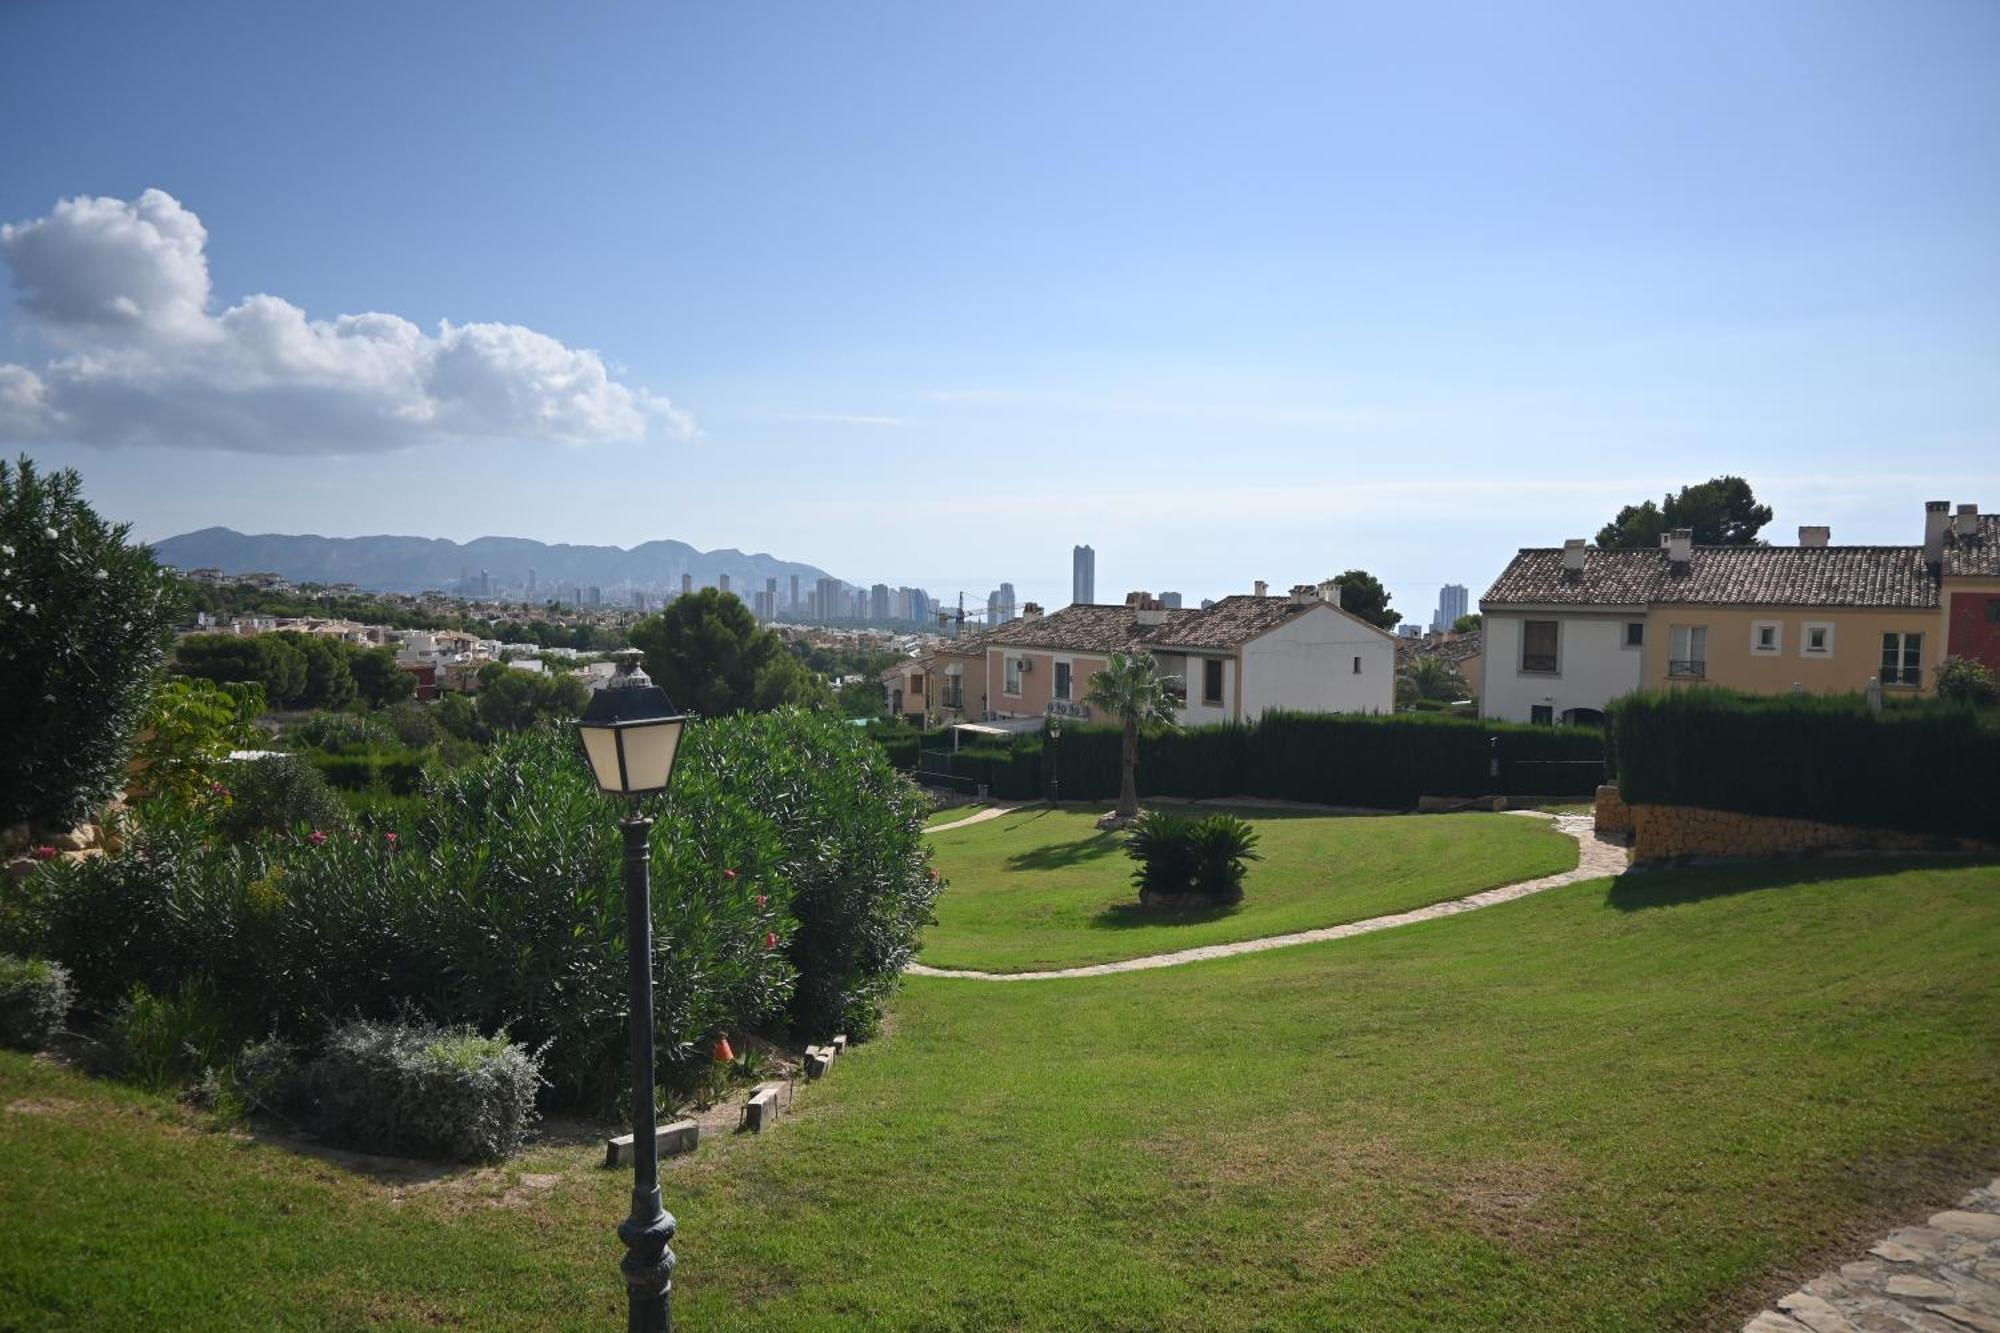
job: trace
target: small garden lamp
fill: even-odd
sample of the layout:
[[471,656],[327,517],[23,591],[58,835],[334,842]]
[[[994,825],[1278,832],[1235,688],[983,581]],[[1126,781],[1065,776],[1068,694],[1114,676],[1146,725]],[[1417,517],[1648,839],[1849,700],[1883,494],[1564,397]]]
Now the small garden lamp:
[[1062,727],[1059,719],[1052,719],[1048,729],[1051,742],[1051,763],[1050,802],[1052,806],[1059,805],[1060,765],[1060,751],[1059,744],[1062,734]]
[[[628,1333],[667,1333],[671,1328],[671,1286],[676,1259],[670,1247],[677,1223],[664,1209],[658,1184],[653,985],[649,868],[650,818],[632,811],[622,820],[629,965],[634,1183],[631,1212],[617,1230],[628,1251],[620,1266],[628,1284]],[[617,667],[611,680],[593,696],[577,725],[595,781],[604,792],[629,799],[667,790],[686,718],[640,668],[642,652],[627,650],[614,655]]]

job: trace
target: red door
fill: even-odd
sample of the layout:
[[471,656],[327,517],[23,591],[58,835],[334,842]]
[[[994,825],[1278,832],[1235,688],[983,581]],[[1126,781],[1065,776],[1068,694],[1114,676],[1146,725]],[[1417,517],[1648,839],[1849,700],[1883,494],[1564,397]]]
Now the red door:
[[2000,668],[2000,595],[1957,593],[1950,598],[1948,655],[1979,661],[1990,667]]

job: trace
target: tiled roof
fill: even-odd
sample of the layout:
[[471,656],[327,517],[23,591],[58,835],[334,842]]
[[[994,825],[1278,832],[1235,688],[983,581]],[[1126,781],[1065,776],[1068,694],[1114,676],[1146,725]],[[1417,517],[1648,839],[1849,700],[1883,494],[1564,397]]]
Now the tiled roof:
[[1151,630],[1145,638],[1154,647],[1232,649],[1324,603],[1316,601],[1302,604],[1293,602],[1289,596],[1238,595],[1224,597],[1206,609],[1186,611],[1166,624]]
[[[945,651],[976,654],[990,647],[1006,646],[1104,654],[1141,651],[1146,630],[1138,625],[1135,609],[1124,605],[1076,604],[1040,617],[1016,619],[945,647]],[[1180,617],[1197,614],[1186,610],[1165,611],[1169,627]]]
[[1444,639],[1433,639],[1429,637],[1398,637],[1396,647],[1397,666],[1400,671],[1423,657],[1435,656],[1454,666],[1459,666],[1471,658],[1481,654],[1483,647],[1483,634],[1478,630]]
[[1938,606],[1938,582],[1925,567],[1921,547],[1694,547],[1688,569],[1674,573],[1665,549],[1617,550],[1587,549],[1581,578],[1566,578],[1562,549],[1523,548],[1481,599],[1481,605],[1498,604],[1628,606],[1662,604],[1888,607],[1926,608]]
[[1969,540],[1960,540],[1954,531],[1948,531],[1945,538],[1944,569],[1947,576],[1974,577],[2000,577],[2000,514],[1980,514],[1978,534]]

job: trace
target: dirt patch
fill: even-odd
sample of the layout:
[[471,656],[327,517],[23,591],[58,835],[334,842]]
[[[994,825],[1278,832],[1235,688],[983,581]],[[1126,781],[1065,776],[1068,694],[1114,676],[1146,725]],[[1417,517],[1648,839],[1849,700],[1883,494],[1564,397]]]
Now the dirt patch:
[[27,1115],[66,1115],[78,1109],[81,1104],[73,1100],[58,1098],[24,1098],[11,1101],[6,1108],[8,1114]]

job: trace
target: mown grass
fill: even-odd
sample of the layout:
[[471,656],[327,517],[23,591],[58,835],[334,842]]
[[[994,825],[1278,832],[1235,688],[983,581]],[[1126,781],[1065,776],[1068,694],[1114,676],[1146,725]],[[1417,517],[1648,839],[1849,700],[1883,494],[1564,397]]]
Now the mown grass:
[[[1522,816],[1482,814],[1376,817],[1344,817],[1257,808],[1240,811],[1257,829],[1262,860],[1251,863],[1244,902],[1233,908],[1162,913],[1140,909],[1121,835],[1095,829],[1096,811],[1036,807],[934,837],[937,866],[949,882],[922,942],[922,961],[933,966],[995,971],[1022,971],[1102,962],[1333,925],[1426,905],[1494,886],[1571,869],[1576,865],[1576,844],[1541,821]],[[1195,814],[1222,807],[1189,806]]]
[[926,819],[926,826],[931,827],[960,820],[978,812],[986,807],[986,803],[977,801],[964,801],[942,807],[932,812]]
[[[2000,1162],[2000,869],[1952,867],[1696,869],[1597,881],[1402,931],[1147,973],[1019,985],[913,979],[887,1039],[856,1050],[769,1136],[718,1139],[665,1168],[665,1191],[682,1227],[677,1314],[686,1328],[1028,1328],[1703,1329],[1729,1327],[1818,1267],[1852,1256],[1890,1226],[1924,1215]],[[511,1167],[416,1188],[221,1134],[198,1132],[169,1103],[7,1054],[0,1065],[0,1327],[616,1327],[622,1300],[610,1227],[626,1210],[627,1176],[593,1168],[593,1146],[542,1147]]]

